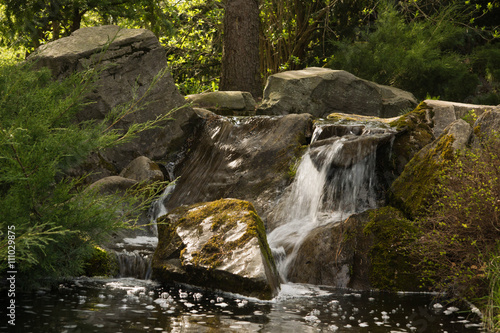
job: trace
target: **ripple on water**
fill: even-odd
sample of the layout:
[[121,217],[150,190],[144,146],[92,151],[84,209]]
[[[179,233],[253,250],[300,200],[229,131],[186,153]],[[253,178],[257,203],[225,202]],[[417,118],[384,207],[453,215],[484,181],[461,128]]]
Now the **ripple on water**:
[[[483,328],[478,313],[438,303],[431,294],[393,294],[373,292],[355,292],[301,284],[284,284],[278,297],[271,301],[263,301],[238,295],[208,291],[186,286],[162,286],[150,281],[130,279],[79,279],[58,290],[19,295],[18,323],[23,326],[23,332],[54,332],[53,327],[60,327],[60,331],[71,332],[92,332],[96,330],[101,333],[124,331],[129,332],[207,332],[211,330],[236,332],[319,332],[404,332],[482,332]],[[5,328],[0,325],[0,331]]]

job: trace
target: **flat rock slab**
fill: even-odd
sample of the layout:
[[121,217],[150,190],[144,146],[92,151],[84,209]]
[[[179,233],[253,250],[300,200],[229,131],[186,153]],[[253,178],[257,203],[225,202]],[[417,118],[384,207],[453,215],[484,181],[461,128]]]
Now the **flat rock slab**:
[[[210,92],[190,95],[186,96],[186,100],[194,104],[195,107],[200,107],[205,108],[218,114],[227,115],[251,115],[250,113],[254,112],[256,107],[256,103],[253,97],[249,92],[235,91],[216,91],[214,92]],[[241,114],[245,112],[248,114]]]

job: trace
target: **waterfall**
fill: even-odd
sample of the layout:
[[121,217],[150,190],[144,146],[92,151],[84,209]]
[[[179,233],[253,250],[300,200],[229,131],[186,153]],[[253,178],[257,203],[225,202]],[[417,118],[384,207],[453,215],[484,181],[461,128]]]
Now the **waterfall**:
[[167,213],[167,211],[163,203],[171,194],[175,188],[175,182],[171,182],[165,189],[160,197],[152,204],[148,213],[148,217],[140,217],[143,225],[136,229],[128,230],[124,231],[117,235],[114,242],[105,246],[115,255],[118,266],[118,277],[131,277],[141,279],[150,279],[152,270],[151,261],[158,242],[158,233],[156,220]]
[[280,274],[285,279],[301,245],[310,232],[317,227],[332,223],[341,222],[354,213],[377,207],[377,195],[375,188],[377,182],[376,171],[376,151],[380,142],[386,142],[393,134],[377,131],[365,130],[357,135],[350,133],[339,137],[335,136],[324,140],[318,140],[323,129],[319,126],[313,135],[313,141],[300,162],[294,180],[277,206],[274,215],[274,220],[278,221],[278,226],[268,234],[268,242],[274,254]]

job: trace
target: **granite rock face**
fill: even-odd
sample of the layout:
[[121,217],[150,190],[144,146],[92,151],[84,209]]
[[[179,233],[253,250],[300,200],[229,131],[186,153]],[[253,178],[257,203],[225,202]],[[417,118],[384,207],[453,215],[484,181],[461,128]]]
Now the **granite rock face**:
[[395,88],[378,84],[361,79],[345,71],[311,67],[303,70],[289,71],[272,75],[268,79],[264,92],[262,103],[258,109],[258,114],[280,115],[292,113],[309,113],[316,117],[325,117],[332,113],[338,112],[343,113],[382,117],[393,117],[399,115],[402,111],[415,108],[417,101],[411,93]]
[[171,114],[172,120],[164,122],[159,128],[143,132],[134,140],[91,157],[85,167],[87,171],[99,172],[99,176],[92,176],[90,180],[96,180],[96,177],[115,175],[137,156],[145,156],[154,160],[164,159],[177,151],[190,133],[193,125],[197,118],[191,108],[182,107],[186,102],[177,89],[170,74],[164,70],[167,66],[165,52],[158,40],[152,32],[144,29],[123,29],[117,26],[99,26],[79,29],[69,36],[49,43],[41,47],[29,58],[36,61],[38,66],[45,66],[50,68],[55,79],[62,79],[77,71],[93,68],[101,71],[95,87],[88,97],[89,104],[77,115],[78,121],[102,119],[114,108],[134,100],[134,95],[138,107],[137,111],[127,115],[112,127],[121,130],[125,130],[134,123],[152,120],[172,110],[177,110]]

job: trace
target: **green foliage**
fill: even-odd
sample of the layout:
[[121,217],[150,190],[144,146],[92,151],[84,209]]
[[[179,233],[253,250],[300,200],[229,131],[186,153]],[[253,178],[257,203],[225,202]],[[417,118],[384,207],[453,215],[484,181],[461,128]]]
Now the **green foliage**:
[[487,275],[490,282],[489,287],[489,294],[487,298],[487,301],[485,313],[485,322],[488,332],[496,332],[500,331],[500,255],[494,255],[492,259],[488,263],[486,269]]
[[57,39],[68,35],[82,26],[92,26],[102,24],[118,24],[129,27],[135,27],[148,28],[158,35],[170,33],[172,28],[168,17],[169,7],[165,3],[152,0],[126,1],[104,0],[82,0],[78,1],[64,0],[53,0],[49,2],[42,0],[4,0],[1,6],[3,13],[0,17],[0,44],[17,47],[22,46],[30,52],[40,45],[48,41]]
[[428,94],[450,100],[463,100],[473,93],[478,81],[476,75],[470,73],[469,69],[462,56],[452,50],[458,47],[466,33],[465,29],[453,24],[453,18],[454,8],[448,8],[438,13],[436,18],[432,20],[417,20],[407,23],[402,14],[398,12],[394,6],[388,5],[381,8],[373,31],[361,34],[360,40],[354,43],[349,40],[334,43],[338,49],[328,66],[333,68],[343,69],[363,78],[383,84],[395,86],[413,93],[422,100]]
[[133,111],[137,101],[132,101],[129,107],[113,110],[105,120],[76,123],[73,118],[83,104],[84,97],[92,88],[98,72],[91,70],[76,74],[62,82],[54,82],[48,69],[37,70],[30,64],[4,65],[0,67],[0,232],[0,269],[4,270],[7,266],[7,228],[12,225],[15,229],[15,258],[20,286],[31,288],[43,278],[54,278],[77,275],[83,273],[83,265],[93,252],[94,244],[104,240],[111,231],[127,226],[135,220],[137,212],[148,205],[148,195],[142,198],[135,188],[121,196],[113,195],[104,196],[94,190],[86,190],[81,186],[84,178],[74,179],[66,177],[66,172],[83,161],[90,152],[112,146],[130,139],[140,130],[153,127],[155,123],[139,124],[124,132],[116,130],[109,124],[115,124],[127,114]]
[[185,95],[218,90],[221,68],[223,20],[224,11],[220,1],[203,1],[199,0],[186,2],[181,2],[170,0],[171,8],[170,14],[172,22],[175,27],[175,33],[170,36],[161,37],[160,42],[166,47],[168,60],[176,83],[181,93]]
[[481,82],[477,89],[477,96],[472,101],[473,103],[480,104],[495,105],[500,104],[500,47],[497,45],[487,45],[475,48],[470,57],[473,71],[479,75]]
[[453,163],[448,164],[438,175],[438,180],[428,213],[419,220],[425,234],[416,244],[415,257],[422,259],[421,267],[424,274],[423,283],[439,290],[445,290],[455,295],[470,298],[476,298],[488,295],[488,281],[485,270],[492,255],[496,253],[500,231],[500,162],[495,142],[484,142],[480,148],[460,152]]

